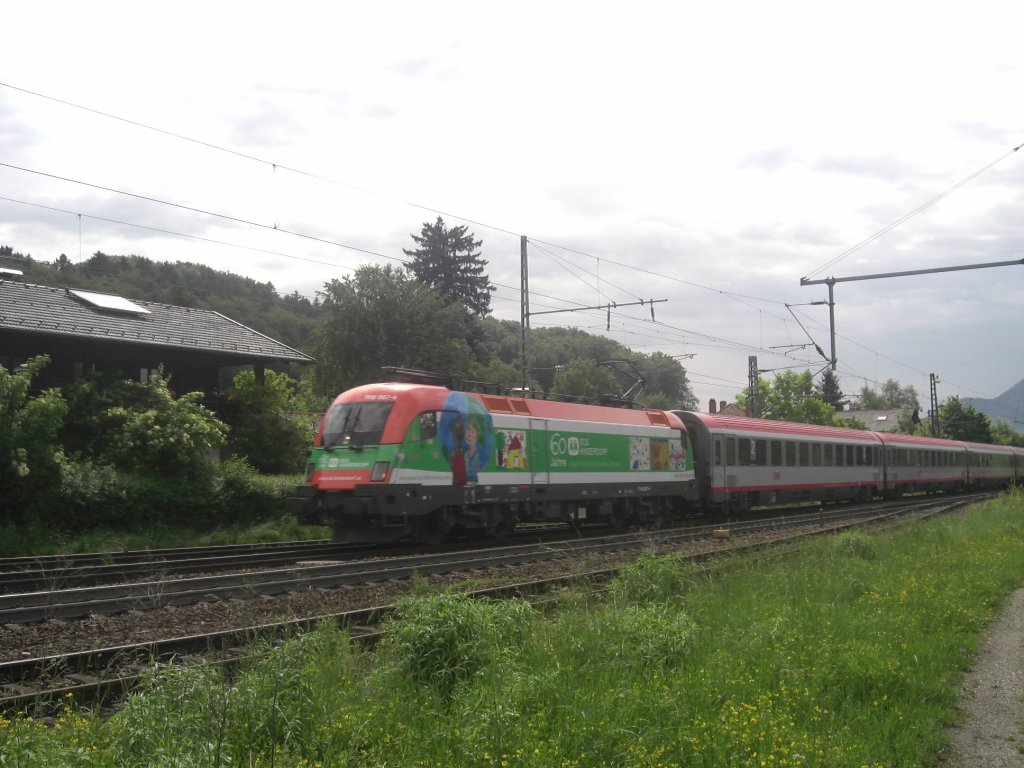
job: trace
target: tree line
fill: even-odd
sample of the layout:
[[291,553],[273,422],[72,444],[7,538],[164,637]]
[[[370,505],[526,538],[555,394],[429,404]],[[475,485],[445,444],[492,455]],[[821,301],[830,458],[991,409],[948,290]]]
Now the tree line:
[[[522,386],[519,322],[495,319],[489,307],[493,287],[487,275],[480,241],[464,226],[449,226],[441,218],[423,223],[419,234],[411,234],[414,247],[404,250],[409,262],[402,266],[363,265],[350,276],[327,282],[312,300],[297,293],[281,297],[272,285],[190,263],[159,263],[140,256],[113,256],[100,252],[76,265],[63,254],[52,262],[44,262],[0,245],[0,257],[17,261],[26,282],[93,290],[139,299],[214,310],[316,358],[315,367],[283,366],[279,369],[296,379],[298,391],[307,394],[302,405],[314,410],[325,407],[328,399],[351,387],[379,380],[381,367],[392,366],[459,374],[464,378],[509,388]],[[630,360],[647,384],[637,402],[650,407],[695,409],[696,403],[685,369],[670,355],[638,353],[613,340],[572,329],[551,328],[532,331],[527,387],[536,391],[585,398],[621,394],[634,383],[614,369],[600,366],[603,360]]]
[[[862,429],[872,427],[855,418],[851,412],[890,410],[902,411],[895,431],[923,436],[932,436],[932,423],[927,414],[922,415],[922,407],[916,389],[889,378],[877,392],[865,385],[858,394],[849,398],[840,390],[837,377],[828,369],[817,382],[810,370],[801,372],[785,371],[777,374],[772,380],[759,377],[756,392],[757,412],[763,418]],[[938,431],[936,437],[982,443],[1024,446],[1024,434],[1015,430],[1004,420],[993,420],[953,395],[939,406],[937,417]],[[750,399],[749,390],[737,394],[737,404],[746,411]]]

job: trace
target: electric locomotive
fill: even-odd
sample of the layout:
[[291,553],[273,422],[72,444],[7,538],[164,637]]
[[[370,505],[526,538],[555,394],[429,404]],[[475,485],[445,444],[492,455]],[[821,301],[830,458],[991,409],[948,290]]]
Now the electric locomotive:
[[524,522],[558,521],[568,523],[652,524],[680,517],[698,502],[692,454],[685,428],[677,415],[662,410],[621,408],[462,391],[434,384],[400,383],[369,384],[344,392],[335,399],[318,430],[304,480],[286,506],[303,522],[332,525],[336,538],[347,541],[380,542],[411,540],[433,543],[455,534],[499,535]]

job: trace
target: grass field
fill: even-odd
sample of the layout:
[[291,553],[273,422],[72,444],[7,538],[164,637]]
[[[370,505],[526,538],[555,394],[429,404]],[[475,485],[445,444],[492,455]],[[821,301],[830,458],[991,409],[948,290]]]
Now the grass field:
[[429,595],[404,603],[386,641],[372,654],[351,649],[344,634],[328,626],[272,649],[228,681],[217,669],[158,670],[117,715],[105,719],[69,706],[53,725],[22,716],[0,721],[0,766],[746,766],[927,766],[945,741],[944,730],[954,716],[958,682],[976,646],[977,633],[1024,578],[1024,495],[1014,493],[961,514],[872,536],[855,532],[817,540],[799,553],[776,557],[743,557],[710,571],[669,557],[643,556],[603,593],[567,592],[554,610],[539,611],[521,602],[474,602],[453,594]]

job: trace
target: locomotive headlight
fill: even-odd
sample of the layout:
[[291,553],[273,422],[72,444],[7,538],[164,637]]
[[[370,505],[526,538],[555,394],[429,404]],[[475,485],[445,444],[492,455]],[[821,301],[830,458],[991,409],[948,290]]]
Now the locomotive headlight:
[[386,478],[389,467],[389,462],[385,461],[379,461],[374,464],[372,471],[370,480],[373,482],[381,482]]

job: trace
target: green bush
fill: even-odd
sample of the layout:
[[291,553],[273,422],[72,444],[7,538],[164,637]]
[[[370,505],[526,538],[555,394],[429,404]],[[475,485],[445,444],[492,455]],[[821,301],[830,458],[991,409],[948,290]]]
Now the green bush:
[[849,531],[836,536],[832,541],[832,552],[838,556],[856,558],[869,561],[875,560],[877,556],[875,540],[866,534],[855,531]]
[[142,401],[134,407],[116,406],[107,410],[105,416],[108,423],[103,454],[121,468],[142,473],[153,473],[170,477],[194,477],[205,473],[208,464],[205,456],[225,443],[227,427],[198,402],[203,397],[201,392],[188,393],[175,398],[163,376],[153,376],[142,386]]
[[621,568],[619,572],[609,585],[609,593],[613,602],[621,604],[663,602],[678,600],[695,585],[698,571],[698,566],[675,555],[662,555],[646,554]]
[[447,700],[459,684],[481,673],[488,665],[500,663],[528,634],[536,613],[527,603],[517,600],[496,602],[473,599],[461,594],[440,594],[428,597],[406,599],[399,603],[393,616],[387,623],[388,632],[379,646],[379,655],[387,671],[416,685],[429,688]]
[[230,418],[231,430],[227,446],[233,456],[245,458],[251,465],[263,472],[272,473],[300,472],[305,465],[313,436],[303,421],[287,419],[285,413],[295,410],[295,397],[296,383],[286,374],[266,370],[262,384],[257,382],[253,370],[243,370],[234,379],[233,399],[238,405],[238,411]]
[[32,379],[50,362],[48,357],[40,356],[31,359],[12,373],[0,365],[0,485],[3,489],[0,499],[0,509],[8,520],[20,520],[29,518],[37,507],[40,495],[44,494],[56,484],[63,458],[63,452],[58,441],[58,434],[68,409],[58,390],[48,389],[35,396],[29,396]]

